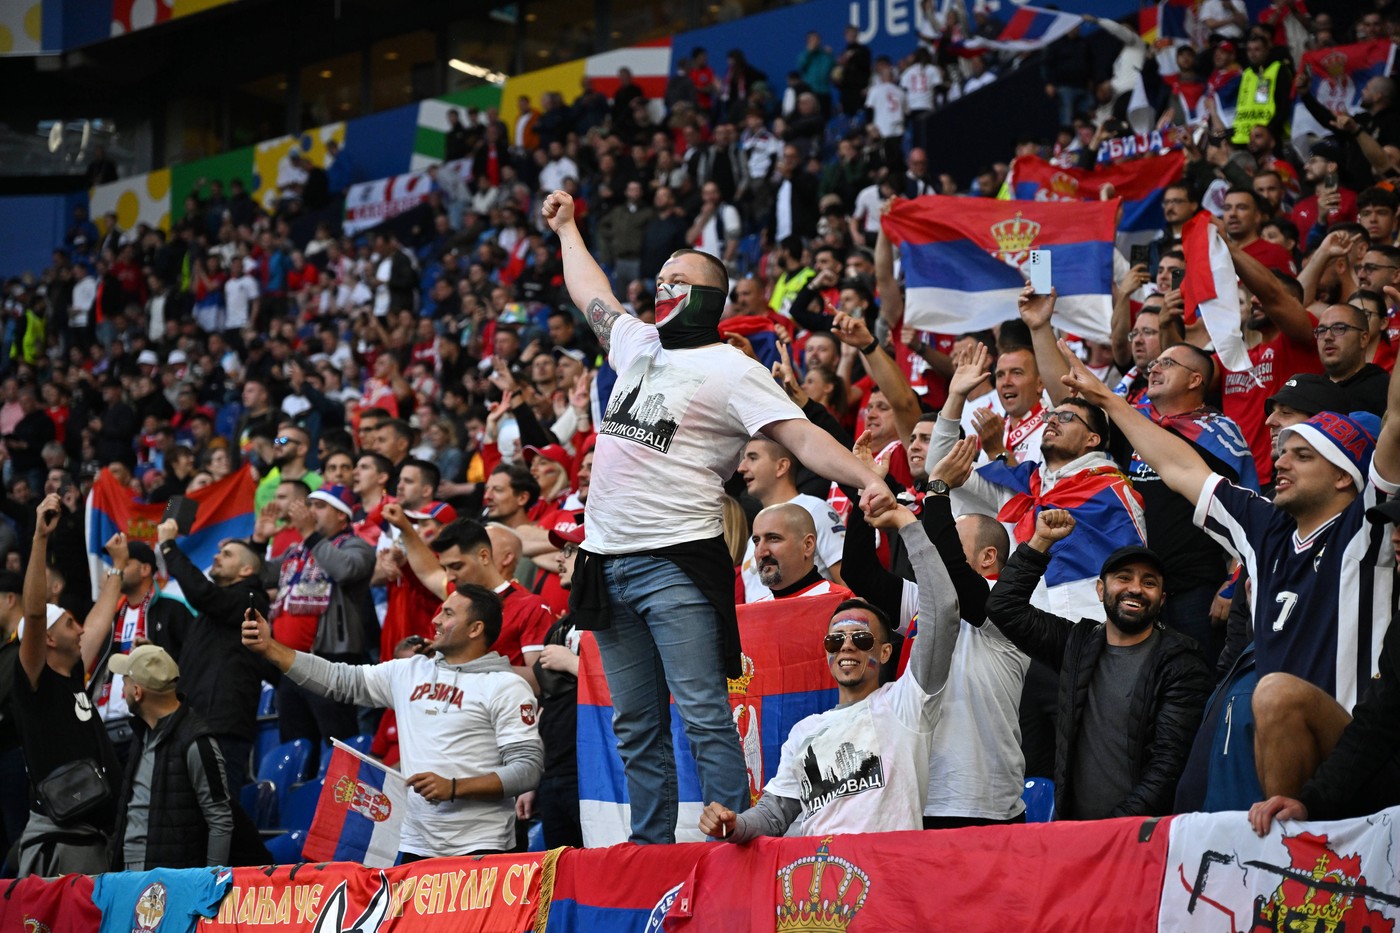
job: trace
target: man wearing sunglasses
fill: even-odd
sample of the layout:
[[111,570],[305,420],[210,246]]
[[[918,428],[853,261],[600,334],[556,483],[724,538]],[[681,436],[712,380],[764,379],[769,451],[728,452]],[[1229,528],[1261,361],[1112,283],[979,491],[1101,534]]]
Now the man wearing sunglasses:
[[1384,415],[1390,375],[1380,366],[1366,361],[1375,338],[1370,331],[1368,316],[1365,311],[1350,304],[1333,304],[1325,310],[1313,330],[1324,371],[1333,384],[1345,391],[1349,411],[1367,411],[1379,416]]
[[698,827],[709,836],[742,843],[760,836],[782,836],[800,816],[802,835],[921,829],[933,732],[938,721],[959,629],[958,608],[949,572],[916,517],[903,506],[869,519],[873,526],[903,538],[919,588],[919,630],[905,675],[881,687],[879,667],[892,654],[890,618],[881,610],[862,599],[846,600],[837,606],[821,645],[839,692],[836,708],[806,718],[796,725],[785,742],[777,771],[755,806],[741,814],[713,801],[702,812]]
[[322,476],[308,468],[306,460],[311,447],[311,439],[307,432],[297,425],[284,422],[279,429],[273,441],[270,470],[259,482],[255,495],[255,509],[259,511],[275,499],[278,486],[283,480],[300,480],[313,492],[322,485]]

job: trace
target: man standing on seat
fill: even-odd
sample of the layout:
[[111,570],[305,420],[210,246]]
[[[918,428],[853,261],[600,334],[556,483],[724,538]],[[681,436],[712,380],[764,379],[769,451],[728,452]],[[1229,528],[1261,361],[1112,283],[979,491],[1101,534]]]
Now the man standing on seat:
[[860,506],[873,515],[891,508],[894,500],[882,481],[832,438],[805,419],[763,367],[722,342],[717,328],[728,290],[728,274],[720,261],[694,250],[680,250],[665,263],[658,278],[655,326],[623,313],[604,273],[590,256],[574,220],[574,202],[566,192],[556,191],[545,199],[542,214],[561,241],[566,286],[603,345],[619,377],[600,425],[586,518],[589,535],[575,570],[570,603],[578,627],[595,630],[614,705],[614,724],[627,778],[634,843],[672,843],[678,812],[678,788],[669,725],[669,695],[674,697],[694,752],[704,798],[739,812],[749,800],[746,772],[727,697],[726,676],[738,676],[740,646],[733,597],[733,565],[722,536],[722,483],[733,473],[743,446],[758,432],[771,437],[820,475],[863,489]]

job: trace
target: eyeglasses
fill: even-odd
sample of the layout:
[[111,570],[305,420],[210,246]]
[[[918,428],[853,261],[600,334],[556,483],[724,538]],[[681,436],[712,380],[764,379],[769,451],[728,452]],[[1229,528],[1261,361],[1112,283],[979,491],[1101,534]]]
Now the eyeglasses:
[[1313,329],[1313,334],[1316,339],[1320,339],[1329,333],[1335,338],[1341,338],[1349,331],[1366,332],[1366,328],[1359,327],[1341,322],[1336,322],[1329,325],[1319,325]]
[[856,649],[860,651],[870,651],[875,645],[875,635],[869,631],[847,631],[845,632],[832,632],[823,637],[823,644],[826,652],[834,654],[840,651],[848,638]]
[[1128,339],[1135,340],[1140,336],[1146,338],[1151,338],[1159,336],[1161,330],[1153,328],[1136,328],[1127,332]]
[[563,558],[567,559],[577,553],[579,549],[577,544],[566,543],[560,552]]
[[1356,266],[1357,270],[1369,273],[1374,273],[1380,270],[1387,269],[1395,269],[1400,267],[1395,265],[1370,263],[1361,263]]
[[1061,424],[1067,424],[1073,420],[1078,420],[1091,432],[1098,433],[1086,420],[1071,410],[1056,410],[1043,413],[1043,417],[1047,422],[1053,419]]
[[1160,357],[1150,362],[1144,367],[1149,374],[1160,370],[1164,372],[1176,367],[1182,368],[1192,372],[1197,372],[1196,370],[1171,358],[1164,357]]

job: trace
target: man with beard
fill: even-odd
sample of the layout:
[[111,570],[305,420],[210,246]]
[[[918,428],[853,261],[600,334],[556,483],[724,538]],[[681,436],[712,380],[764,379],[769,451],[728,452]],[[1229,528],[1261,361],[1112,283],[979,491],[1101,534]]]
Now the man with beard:
[[802,503],[783,502],[763,508],[754,519],[748,563],[753,567],[753,575],[758,585],[746,592],[746,602],[757,602],[801,596],[812,596],[836,593],[848,597],[853,595],[847,588],[823,577],[815,563],[818,535],[813,516]]
[[255,495],[255,509],[259,511],[275,499],[278,486],[282,481],[295,479],[304,482],[310,491],[314,491],[322,485],[322,477],[307,467],[306,459],[311,449],[310,435],[301,427],[284,422],[273,442],[272,466],[268,473],[260,480]]
[[1162,560],[1152,551],[1139,545],[1120,548],[1104,561],[1097,585],[1107,622],[1072,621],[1032,607],[1031,595],[1050,562],[1050,547],[1073,533],[1076,523],[1069,511],[1049,508],[1037,514],[1034,536],[1015,551],[988,597],[987,616],[1019,648],[1059,672],[1059,701],[1055,765],[1055,810],[1057,819],[1080,820],[1170,814],[1177,785],[1212,685],[1210,672],[1190,641],[1164,626],[1159,619],[1166,593]]
[[[748,494],[758,500],[765,512],[780,504],[794,504],[810,514],[810,533],[814,536],[812,562],[819,575],[836,583],[841,583],[840,568],[844,538],[844,525],[840,517],[825,500],[799,493],[795,480],[795,472],[800,466],[785,448],[768,438],[757,435],[745,447],[738,471],[745,483]],[[741,568],[746,603],[768,598],[772,584],[761,579],[763,572],[758,553],[759,537],[756,526]],[[782,585],[787,586],[799,578],[793,577]]]

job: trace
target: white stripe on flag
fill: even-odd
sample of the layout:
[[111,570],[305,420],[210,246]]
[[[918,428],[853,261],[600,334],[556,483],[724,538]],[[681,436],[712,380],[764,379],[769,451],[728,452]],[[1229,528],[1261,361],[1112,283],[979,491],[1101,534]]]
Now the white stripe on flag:
[[[630,804],[595,800],[579,800],[580,823],[585,848],[597,848],[611,846],[627,842],[630,834]],[[675,836],[677,843],[690,842],[702,842],[707,839],[697,826],[704,808],[699,801],[681,801],[678,806],[678,816]]]
[[[932,287],[912,287],[906,293],[906,325],[916,329],[948,334],[958,334],[987,329],[1018,317],[1016,302],[1021,290],[1016,288],[971,292]],[[1107,342],[1110,338],[1111,297],[1107,295],[1074,295],[1057,299],[1053,321],[1055,327],[1091,341]]]
[[1224,366],[1232,372],[1242,372],[1250,370],[1252,366],[1241,330],[1240,300],[1235,269],[1227,246],[1214,224],[1206,225],[1208,241],[1210,272],[1214,283],[1215,297],[1200,303],[1198,310]]

